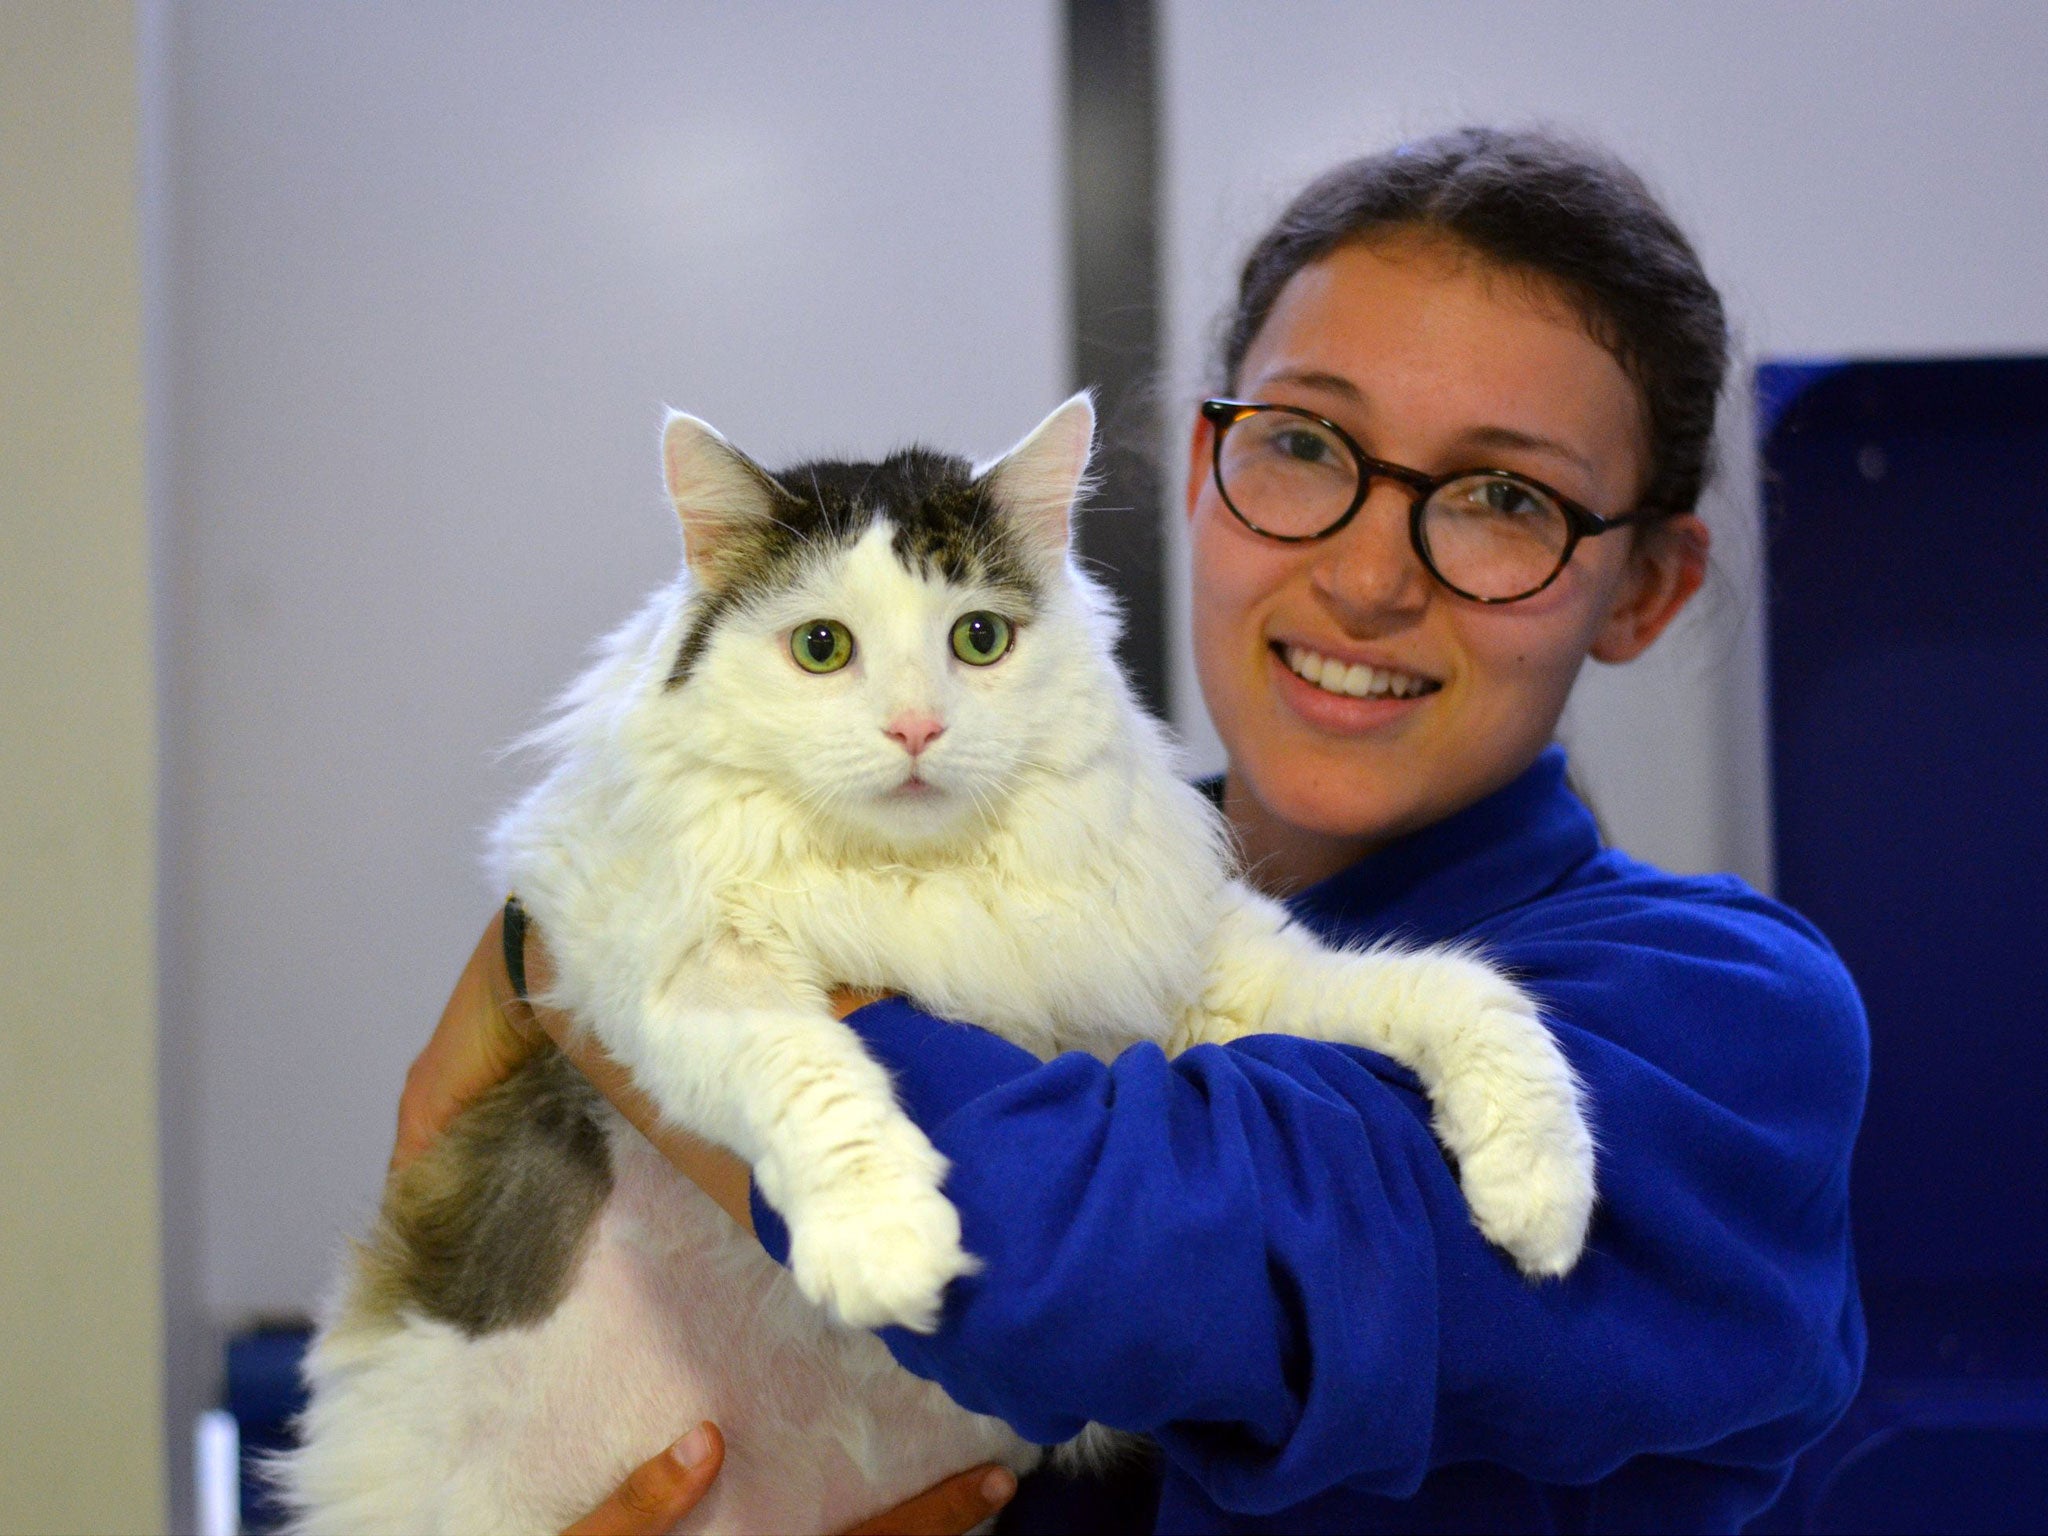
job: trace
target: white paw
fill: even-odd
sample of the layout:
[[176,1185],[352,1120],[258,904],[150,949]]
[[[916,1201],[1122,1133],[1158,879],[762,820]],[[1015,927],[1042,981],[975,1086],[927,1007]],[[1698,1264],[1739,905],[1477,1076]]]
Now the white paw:
[[870,1166],[807,1193],[790,1216],[792,1273],[802,1293],[846,1326],[868,1328],[895,1324],[928,1333],[936,1327],[946,1285],[979,1267],[961,1246],[958,1213],[937,1187],[938,1175],[917,1170],[883,1171]]
[[1575,1265],[1583,1248],[1595,1198],[1594,1146],[1575,1076],[1536,1013],[1517,993],[1515,1007],[1489,1007],[1468,1040],[1460,1067],[1438,1089],[1435,1121],[1439,1137],[1457,1160],[1461,1185],[1477,1226],[1487,1239],[1507,1251],[1530,1278],[1563,1276]]
[[1527,1133],[1503,1132],[1460,1160],[1461,1185],[1478,1227],[1489,1241],[1506,1250],[1529,1278],[1559,1277],[1573,1269],[1583,1249],[1595,1196],[1594,1161],[1590,1139],[1580,1126]]

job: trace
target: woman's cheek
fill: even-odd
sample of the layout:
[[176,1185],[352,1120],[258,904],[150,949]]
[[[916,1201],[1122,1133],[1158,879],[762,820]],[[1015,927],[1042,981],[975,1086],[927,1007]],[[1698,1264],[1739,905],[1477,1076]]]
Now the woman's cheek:
[[1227,724],[1219,716],[1233,709],[1245,684],[1240,674],[1262,649],[1257,637],[1257,612],[1262,586],[1257,558],[1232,558],[1231,542],[1216,529],[1212,518],[1197,515],[1193,552],[1191,617],[1198,673],[1220,729]]
[[1521,615],[1497,610],[1467,616],[1457,640],[1468,707],[1460,719],[1446,721],[1453,739],[1443,744],[1452,757],[1469,760],[1449,776],[1486,785],[1507,775],[1551,740],[1584,653],[1576,639],[1576,625],[1555,623],[1557,616]]

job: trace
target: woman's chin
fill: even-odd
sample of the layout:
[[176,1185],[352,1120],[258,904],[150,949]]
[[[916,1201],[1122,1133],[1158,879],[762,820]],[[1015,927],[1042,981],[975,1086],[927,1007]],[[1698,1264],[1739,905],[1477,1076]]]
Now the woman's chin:
[[1268,824],[1272,836],[1348,846],[1353,858],[1429,823],[1442,813],[1439,777],[1422,765],[1381,761],[1383,754],[1352,750],[1295,751],[1233,766],[1232,772],[1255,805],[1243,808]]

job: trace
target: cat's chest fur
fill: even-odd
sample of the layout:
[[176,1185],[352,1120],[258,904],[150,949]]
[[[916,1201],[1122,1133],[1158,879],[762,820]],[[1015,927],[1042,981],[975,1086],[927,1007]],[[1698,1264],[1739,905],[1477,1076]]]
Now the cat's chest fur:
[[675,895],[695,920],[665,931],[666,942],[739,942],[776,957],[794,980],[822,990],[836,985],[904,993],[935,1012],[973,1020],[1044,1057],[1075,1048],[1109,1056],[1138,1038],[1166,1039],[1201,992],[1205,953],[1228,872],[1205,816],[1164,764],[1125,754],[1017,803],[967,851],[918,859],[855,859],[799,836],[756,838],[746,859],[719,848],[723,816],[678,828]]

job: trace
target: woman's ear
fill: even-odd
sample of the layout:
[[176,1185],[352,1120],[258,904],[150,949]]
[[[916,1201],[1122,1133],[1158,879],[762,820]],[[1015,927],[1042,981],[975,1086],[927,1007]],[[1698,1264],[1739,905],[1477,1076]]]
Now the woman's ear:
[[1704,582],[1711,539],[1707,527],[1695,514],[1684,514],[1660,520],[1636,534],[1625,577],[1606,618],[1589,649],[1595,660],[1611,663],[1629,662],[1646,650],[1671,623]]

